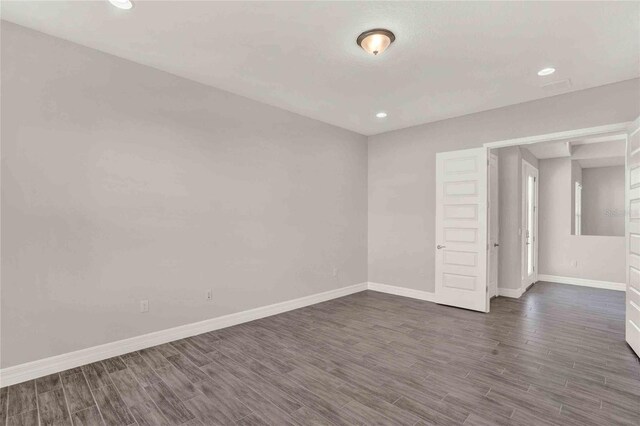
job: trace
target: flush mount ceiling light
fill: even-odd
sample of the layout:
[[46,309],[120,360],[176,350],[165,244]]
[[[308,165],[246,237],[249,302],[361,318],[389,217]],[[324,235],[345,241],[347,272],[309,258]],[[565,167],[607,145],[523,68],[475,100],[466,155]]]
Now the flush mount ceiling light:
[[109,0],[110,3],[114,6],[120,9],[127,10],[131,9],[133,6],[132,2],[129,0]]
[[384,29],[371,29],[373,30],[366,31],[359,35],[357,39],[357,43],[362,49],[371,54],[377,55],[385,51],[391,43],[393,43],[395,39],[395,35],[391,31]]
[[387,113],[385,112],[378,112],[376,115],[377,118],[383,118],[387,117]]
[[555,68],[551,67],[547,67],[540,70],[537,74],[540,76],[547,76],[552,74],[556,71]]

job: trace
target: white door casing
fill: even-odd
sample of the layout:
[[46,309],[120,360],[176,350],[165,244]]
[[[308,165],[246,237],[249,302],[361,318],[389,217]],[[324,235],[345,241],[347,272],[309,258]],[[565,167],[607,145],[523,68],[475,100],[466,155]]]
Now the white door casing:
[[437,303],[484,312],[489,312],[487,284],[487,197],[488,151],[485,147],[473,149],[441,153],[436,154],[436,275],[435,286]]
[[538,194],[539,175],[538,169],[525,160],[522,160],[522,177],[521,204],[522,208],[521,243],[521,263],[522,267],[521,276],[522,278],[521,287],[523,291],[529,286],[537,281],[538,271]]
[[626,340],[635,353],[640,357],[640,117],[634,121],[629,130],[627,141],[626,166],[626,212],[625,216],[626,226],[627,268],[626,281],[626,310],[625,333]]
[[489,255],[488,266],[489,270],[488,275],[488,293],[490,298],[498,295],[499,241],[499,168],[498,157],[494,154],[490,154],[489,161],[489,184],[488,188],[489,194],[488,212],[489,230],[489,248],[488,257]]

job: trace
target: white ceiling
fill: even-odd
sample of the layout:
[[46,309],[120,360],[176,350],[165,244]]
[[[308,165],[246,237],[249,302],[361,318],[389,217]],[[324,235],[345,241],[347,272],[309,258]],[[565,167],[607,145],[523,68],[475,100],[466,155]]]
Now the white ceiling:
[[[282,108],[367,135],[471,113],[638,77],[640,73],[640,2],[213,2],[195,1],[151,2],[137,0],[132,11],[117,10],[105,0],[92,2],[68,1],[25,2],[1,1],[3,19]],[[359,32],[380,26],[396,32],[396,42],[380,57],[369,56],[354,43]],[[571,88],[545,89],[540,86],[567,78],[572,82]],[[559,71],[549,77],[537,77],[537,70],[552,65]],[[376,119],[375,112],[388,111],[387,119]]]
[[594,158],[577,160],[580,165],[581,169],[590,168],[604,167],[621,166],[625,166],[625,156],[616,156],[618,157]]
[[567,158],[578,161],[582,168],[618,166],[625,164],[626,144],[626,138],[624,134],[610,134],[570,141],[563,140],[557,141],[541,142],[522,146],[538,159]]
[[567,141],[553,141],[549,142],[543,142],[525,145],[524,148],[525,148],[538,159],[544,159],[566,157],[571,156],[572,148],[571,143]]

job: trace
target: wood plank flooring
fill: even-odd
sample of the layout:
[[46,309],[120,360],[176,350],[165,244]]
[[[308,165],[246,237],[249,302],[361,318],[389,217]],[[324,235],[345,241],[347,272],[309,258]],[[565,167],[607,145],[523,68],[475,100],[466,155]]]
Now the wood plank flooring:
[[11,425],[417,425],[444,424],[485,425],[640,425],[640,362],[624,341],[624,293],[620,292],[538,282],[520,299],[496,298],[491,303],[491,314],[482,314],[391,295],[367,291],[298,310],[151,348],[0,389],[0,424]]

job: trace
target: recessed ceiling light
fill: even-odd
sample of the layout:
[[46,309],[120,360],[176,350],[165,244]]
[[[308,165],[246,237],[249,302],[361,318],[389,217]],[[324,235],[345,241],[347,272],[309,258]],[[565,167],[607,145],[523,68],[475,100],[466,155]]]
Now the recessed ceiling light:
[[383,118],[387,117],[387,113],[385,112],[378,112],[376,115],[377,118]]
[[544,68],[537,72],[539,73],[536,73],[540,76],[547,76],[552,74],[556,71],[555,68],[549,67],[548,68]]
[[366,31],[359,35],[357,39],[357,44],[367,52],[372,54],[377,55],[385,51],[390,44],[395,41],[395,36],[391,31],[384,29],[375,29]]
[[133,3],[129,0],[109,0],[110,3],[116,7],[120,9],[128,10],[132,8],[133,7]]

